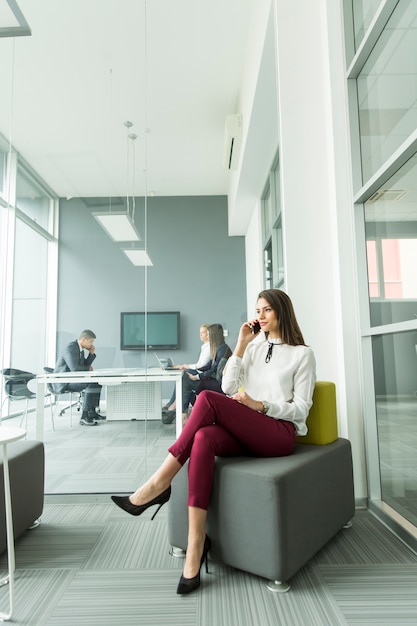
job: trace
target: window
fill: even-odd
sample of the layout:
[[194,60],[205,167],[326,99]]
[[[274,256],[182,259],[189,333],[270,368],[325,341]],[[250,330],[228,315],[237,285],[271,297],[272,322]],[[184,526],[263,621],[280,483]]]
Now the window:
[[[350,106],[352,137],[352,164],[358,216],[362,214],[363,220],[357,220],[358,242],[366,241],[366,251],[358,247],[358,260],[366,257],[367,275],[359,268],[361,303],[363,366],[363,384],[369,501],[382,517],[387,516],[409,529],[410,521],[417,528],[416,508],[417,482],[415,474],[409,471],[414,466],[417,453],[415,439],[417,383],[417,158],[417,3],[412,0],[345,0],[345,35],[348,58],[352,50],[358,50],[348,61],[348,87],[351,93]],[[362,276],[367,276],[367,287],[362,281]],[[355,166],[361,164],[361,173]]]
[[353,0],[353,17],[354,31],[355,49],[357,49],[363,40],[365,34],[371,23],[378,8],[381,3],[381,0]]
[[37,224],[49,232],[51,198],[49,194],[45,191],[41,185],[30,172],[19,163],[16,182],[16,206]]
[[5,191],[6,177],[7,158],[7,154],[0,146],[0,198],[1,198],[5,199],[6,195]]
[[398,4],[357,78],[357,90],[359,114],[361,153],[363,184],[369,179],[417,127],[417,25],[416,4],[407,0],[398,3]]
[[[55,214],[57,210],[57,200],[49,193],[41,180],[24,164],[18,163],[18,158],[13,158],[10,167],[5,169],[4,184],[10,197],[0,206],[1,242],[0,252],[1,258],[1,274],[0,311],[2,334],[2,367],[13,367],[37,373],[42,371],[50,353],[55,353],[57,252],[57,241],[50,231],[55,223]],[[17,208],[13,202],[16,185],[18,189]],[[3,417],[7,417],[7,404],[3,408]],[[12,409],[16,412],[16,403]]]
[[274,284],[273,274],[272,253],[272,245],[270,240],[264,250],[264,285],[266,289],[273,288]]
[[417,315],[417,253],[417,196],[416,192],[417,166],[417,158],[415,155],[389,179],[364,205],[367,247],[368,285],[372,326],[415,319]]
[[380,464],[381,493],[383,501],[399,512],[403,517],[417,526],[417,513],[413,503],[416,491],[416,482],[412,469],[415,465],[416,445],[413,438],[417,416],[417,383],[415,374],[417,365],[417,331],[378,335],[372,338],[372,355],[374,367],[375,400]]
[[[37,373],[42,372],[46,357],[47,284],[48,272],[48,241],[18,218],[16,220],[14,263],[12,326],[11,361],[17,368]],[[30,249],[30,258],[26,253]]]
[[264,253],[264,284],[265,288],[284,288],[284,276],[285,272],[284,261],[282,220],[280,184],[279,168],[278,159],[276,159],[274,166],[269,175],[262,200],[262,226]]

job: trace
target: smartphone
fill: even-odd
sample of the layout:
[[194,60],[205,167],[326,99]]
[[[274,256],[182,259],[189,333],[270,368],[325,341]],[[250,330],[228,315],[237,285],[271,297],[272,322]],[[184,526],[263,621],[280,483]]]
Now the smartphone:
[[252,334],[257,334],[261,329],[260,325],[258,321],[257,321],[253,324],[252,329]]

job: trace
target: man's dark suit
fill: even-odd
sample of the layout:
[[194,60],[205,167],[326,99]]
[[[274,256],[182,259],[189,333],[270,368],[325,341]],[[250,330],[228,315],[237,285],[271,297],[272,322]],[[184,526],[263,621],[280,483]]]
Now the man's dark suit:
[[[84,350],[80,349],[78,341],[74,340],[67,345],[58,359],[55,366],[54,372],[88,371],[90,366],[96,357],[96,354],[89,354],[85,359]],[[54,390],[58,393],[62,393],[66,391],[81,391],[85,390],[83,408],[86,411],[93,411],[99,405],[101,386],[96,383],[53,383]]]

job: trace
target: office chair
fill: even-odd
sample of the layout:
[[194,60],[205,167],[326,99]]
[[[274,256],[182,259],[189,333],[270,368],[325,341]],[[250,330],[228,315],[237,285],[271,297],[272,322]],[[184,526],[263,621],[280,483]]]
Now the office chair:
[[[53,396],[56,405],[60,400],[61,396],[69,395],[69,404],[60,410],[58,415],[60,416],[64,415],[65,411],[70,410],[70,426],[72,429],[72,409],[75,405],[77,407],[77,411],[81,411],[82,401],[82,392],[65,391],[61,392],[56,392],[53,387],[53,384],[47,382],[47,388],[51,396]],[[55,427],[54,416],[55,410],[52,409],[52,399],[51,401],[51,411],[52,425],[54,431]],[[53,373],[54,369],[49,367],[44,367],[44,373]],[[78,397],[73,400],[73,395]]]
[[[21,427],[24,420],[27,426],[27,418],[29,399],[36,399],[36,394],[27,388],[27,383],[37,377],[36,375],[30,372],[13,368],[7,368],[1,370],[4,380],[4,385],[5,397],[2,404],[2,410],[4,404],[7,399],[10,401],[17,401],[26,400],[25,410],[20,423]],[[1,410],[0,419],[1,424],[2,412]]]

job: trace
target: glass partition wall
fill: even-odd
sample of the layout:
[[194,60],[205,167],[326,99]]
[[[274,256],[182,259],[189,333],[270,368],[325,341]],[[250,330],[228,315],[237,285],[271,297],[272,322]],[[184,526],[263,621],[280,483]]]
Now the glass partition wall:
[[[78,199],[74,202],[61,200],[60,238],[58,243],[58,200],[35,173],[22,165],[14,153],[16,195],[11,194],[11,202],[1,206],[2,246],[2,336],[6,339],[2,346],[2,369],[15,368],[38,375],[47,367],[54,367],[57,354],[86,327],[97,333],[95,369],[112,368],[119,347],[120,327],[119,313],[114,321],[117,328],[112,344],[102,328],[99,316],[85,312],[86,322],[77,326],[69,318],[80,319],[80,309],[97,287],[83,285],[83,264],[74,263],[74,255],[81,261],[81,249],[89,250],[88,241],[91,236],[102,236],[103,256],[100,261],[102,270],[97,278],[98,290],[106,288],[108,260],[111,256],[123,258],[123,251],[102,232],[90,213],[104,200]],[[46,449],[45,491],[46,495],[118,492],[126,492],[133,489],[161,459],[175,434],[175,425],[166,427],[161,423],[162,385],[149,381],[102,387],[100,409],[109,419],[92,428],[79,428],[80,412],[74,396],[56,396],[46,389],[43,436]],[[148,347],[148,331],[147,266],[132,266],[131,298],[128,309],[144,312],[144,319],[140,331],[144,340],[140,349],[126,352],[127,370],[148,368],[156,365],[154,354]],[[2,387],[2,422],[10,425],[21,425],[27,429],[27,438],[35,438],[37,433],[36,395],[38,391],[35,379],[28,383],[28,390],[35,395],[30,400],[7,398]],[[135,225],[146,242],[146,200],[137,200]],[[77,274],[68,289],[66,281],[59,280],[58,261],[65,276],[66,265],[71,264],[71,272]],[[59,313],[62,307],[68,309],[68,320]],[[172,393],[173,382],[164,393]]]
[[[22,41],[1,41],[2,48],[10,53],[10,82],[4,86],[2,98],[10,101],[11,136],[2,138],[0,145],[1,294],[1,334],[5,339],[1,351],[1,369],[12,368],[28,371],[35,376],[43,373],[45,367],[53,368],[57,357],[68,342],[76,339],[84,328],[91,328],[97,336],[94,369],[145,370],[156,367],[155,355],[148,345],[148,268],[152,261],[147,254],[148,236],[147,152],[151,138],[147,127],[146,76],[147,15],[145,1],[140,3],[136,15],[140,35],[129,49],[134,58],[143,59],[123,84],[106,77],[112,92],[108,93],[109,127],[106,131],[111,150],[118,150],[126,168],[126,188],[124,196],[90,198],[59,198],[17,153],[13,143],[13,82],[24,80],[13,63]],[[45,390],[43,438],[46,450],[45,492],[47,496],[131,491],[158,465],[175,435],[175,425],[162,425],[160,412],[163,397],[168,398],[175,383],[155,383],[151,379],[139,382],[102,387],[99,410],[108,418],[93,427],[80,427],[80,404],[76,394],[55,395],[50,388]],[[100,318],[99,307],[89,307],[89,298],[97,302],[113,268],[126,272],[126,265],[130,266],[129,296],[112,319],[113,332],[110,339]],[[34,397],[28,400],[9,398],[2,387],[2,423],[26,426],[28,439],[37,436],[36,394],[38,390],[35,378],[27,384]],[[120,311],[125,310],[143,312],[144,318],[140,330],[143,346],[121,353]],[[127,216],[135,232],[118,240],[102,228],[93,213]],[[129,91],[135,91],[136,107],[127,107],[132,119],[113,120],[111,106],[115,98],[125,97]],[[87,262],[93,277],[85,283],[85,269]],[[61,279],[71,273],[71,281]],[[90,240],[99,242],[96,250]]]
[[[203,288],[197,304],[204,317],[194,324],[198,313],[189,310],[188,293],[177,294],[175,307],[170,298],[176,287],[177,272],[186,273],[189,266],[188,245],[191,257],[198,260],[202,248],[201,235],[204,222],[203,255],[215,241],[229,258],[225,281],[235,280],[244,264],[243,243],[227,238],[227,208],[225,198],[218,202],[219,210],[211,211],[210,201],[169,197],[162,211],[162,200],[157,191],[148,192],[150,179],[159,180],[149,168],[149,152],[167,161],[165,153],[155,147],[154,131],[163,136],[173,132],[173,128],[152,128],[151,112],[155,106],[166,107],[166,83],[176,89],[175,79],[167,74],[166,64],[160,65],[160,74],[149,76],[146,61],[170,36],[179,37],[170,31],[164,10],[143,0],[129,3],[131,14],[116,1],[100,5],[99,17],[91,10],[82,9],[82,20],[69,4],[50,14],[47,24],[36,23],[33,39],[0,40],[0,51],[10,57],[10,77],[5,74],[0,103],[3,130],[10,118],[10,133],[0,145],[1,303],[2,368],[13,367],[39,374],[55,365],[57,355],[86,328],[96,333],[94,369],[144,370],[160,368],[155,357],[179,356],[180,362],[197,359],[199,347],[198,324],[218,322],[230,328],[224,319],[233,318],[232,337],[237,331],[244,307],[244,288],[239,306],[226,300],[222,314],[207,302],[207,291]],[[162,424],[159,411],[174,391],[174,382],[155,383],[151,376],[142,382],[103,385],[99,410],[108,417],[93,427],[81,426],[77,396],[59,396],[46,389],[42,435],[46,448],[45,494],[53,496],[90,493],[101,494],[130,492],[159,464],[176,434],[175,423]],[[71,26],[80,29],[76,49],[85,47],[87,82],[87,93],[77,92],[71,119],[60,120],[60,127],[47,126],[33,133],[39,142],[50,133],[60,136],[57,153],[98,181],[92,195],[50,189],[39,172],[34,172],[18,153],[17,128],[26,112],[16,105],[16,93],[23,93],[31,114],[39,104],[36,90],[46,89],[54,38],[62,51],[61,34]],[[173,353],[165,346],[174,346],[168,339],[160,350],[149,340],[151,312],[174,312],[181,309],[179,350]],[[67,152],[68,128],[88,134],[91,128],[84,122],[93,98],[97,117],[89,118],[91,125],[99,125],[99,111],[105,111],[100,148],[102,160],[91,159],[85,148]],[[89,32],[100,33],[99,39],[114,42],[96,27],[104,19],[104,27],[126,33],[122,46],[112,45],[119,65],[109,62],[108,73],[93,73],[94,60],[114,51],[92,49]],[[25,402],[6,399],[2,388],[2,419],[12,424],[27,424],[28,439],[37,436],[36,398],[30,399],[26,423]],[[144,315],[143,327],[137,329],[144,345],[131,350],[121,345],[121,312],[137,312]],[[72,61],[57,72],[55,90],[47,90],[57,110],[61,98],[72,96],[78,84]],[[45,67],[41,61],[39,80],[30,93],[27,64],[19,63],[35,39],[38,43],[43,37]],[[182,269],[176,266],[174,237],[178,236],[178,220],[188,224],[195,203],[199,203],[200,217],[193,222],[194,241],[185,240]],[[127,217],[135,233],[116,241],[99,222],[113,215]],[[110,176],[109,162],[123,166],[125,184],[104,194],[101,188]],[[194,29],[184,22],[184,33],[190,30],[190,42],[196,46],[196,58],[188,47],[185,59],[174,57],[180,73],[182,62],[194,64],[200,51]],[[230,35],[209,7],[210,19],[220,25],[225,47],[230,48]],[[53,165],[63,181],[68,182],[64,160]],[[190,92],[190,111],[202,110],[193,100],[195,85]],[[243,39],[246,26],[240,22],[235,29]],[[122,117],[116,114],[120,100],[126,103]],[[52,160],[54,155],[42,154],[39,165]],[[179,150],[184,150],[183,137],[177,137]],[[165,250],[170,242],[174,253],[169,257]],[[71,54],[71,37],[64,41]],[[221,272],[213,269],[213,282]],[[211,214],[207,225],[201,216]],[[36,383],[28,386],[37,393]]]

